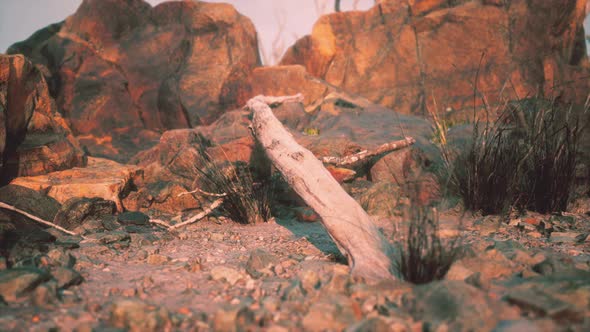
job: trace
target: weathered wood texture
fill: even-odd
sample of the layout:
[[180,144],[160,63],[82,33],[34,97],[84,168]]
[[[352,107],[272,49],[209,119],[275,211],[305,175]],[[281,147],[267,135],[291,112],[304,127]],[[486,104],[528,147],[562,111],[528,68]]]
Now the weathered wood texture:
[[247,106],[253,113],[253,131],[256,138],[262,145],[271,161],[301,198],[319,214],[326,229],[339,248],[346,256],[353,275],[365,278],[370,281],[396,278],[392,259],[393,249],[391,245],[372,222],[369,216],[357,202],[345,192],[320,161],[308,150],[299,145],[274,115],[269,105],[285,102],[301,102],[303,98],[300,94],[295,96],[283,97],[273,97],[257,96],[248,101]]

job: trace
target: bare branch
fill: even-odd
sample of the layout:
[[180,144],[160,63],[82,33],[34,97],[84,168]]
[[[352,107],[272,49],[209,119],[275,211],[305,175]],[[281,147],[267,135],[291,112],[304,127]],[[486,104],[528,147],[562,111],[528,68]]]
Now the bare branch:
[[149,222],[163,227],[167,229],[170,229],[171,225],[161,220],[157,219],[150,219]]
[[341,157],[330,156],[322,157],[321,160],[323,163],[330,164],[338,166],[345,166],[353,168],[367,159],[373,157],[384,154],[407,147],[415,143],[415,139],[411,137],[406,137],[405,139],[386,143],[373,150],[364,150],[355,154],[347,156]]
[[193,223],[203,218],[209,214],[223,203],[223,200],[224,199],[220,198],[216,200],[206,209],[205,209],[200,213],[183,222],[180,223],[169,227],[170,231]]
[[79,236],[83,238],[85,238],[85,237],[81,235],[68,230],[60,226],[48,221],[46,221],[33,215],[28,213],[28,212],[21,210],[11,205],[1,202],[0,203],[0,208],[1,208],[13,211],[25,216],[32,220],[50,227],[54,228],[63,232],[67,234],[75,236]]
[[196,188],[192,191],[186,192],[178,194],[177,197],[178,197],[190,194],[199,193],[200,193],[206,196],[217,197],[224,197],[228,195],[225,193],[219,194],[207,192],[199,188]]

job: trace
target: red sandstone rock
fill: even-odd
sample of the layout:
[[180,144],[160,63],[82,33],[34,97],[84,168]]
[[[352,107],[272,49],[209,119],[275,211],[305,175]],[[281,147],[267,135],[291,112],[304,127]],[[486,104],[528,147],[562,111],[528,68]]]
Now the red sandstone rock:
[[255,29],[249,19],[241,15],[230,5],[191,1],[168,2],[152,7],[142,0],[85,0],[74,14],[60,24],[50,26],[38,32],[25,41],[12,46],[8,53],[24,53],[44,68],[60,109],[76,134],[92,155],[109,157],[123,162],[142,149],[154,145],[163,130],[190,127],[213,122],[224,111],[237,106],[238,86],[247,79],[249,71],[260,63]]
[[[513,0],[508,7],[505,1],[454,1],[452,6],[448,1],[430,0],[414,0],[407,2],[392,0],[384,0],[366,12],[335,13],[321,17],[316,23],[311,34],[297,41],[287,52],[280,64],[298,64],[304,65],[309,73],[349,92],[354,93],[401,113],[427,115],[427,109],[448,109],[460,112],[472,109],[474,101],[478,107],[482,105],[482,95],[492,104],[499,100],[501,90],[504,98],[520,98],[544,93],[548,97],[562,96],[563,100],[583,104],[590,88],[590,69],[583,44],[582,22],[584,18],[584,0]],[[474,84],[481,93],[473,100]]]
[[7,182],[17,176],[25,176],[36,175],[85,165],[86,157],[79,144],[72,134],[67,124],[57,111],[53,100],[49,94],[47,86],[41,73],[31,62],[21,55],[11,56],[0,55],[0,116],[3,120],[0,131],[0,161],[2,173],[2,182]]
[[53,198],[62,204],[71,198],[78,197],[85,197],[89,198],[98,197],[115,202],[119,212],[123,212],[123,205],[121,200],[129,193],[135,182],[139,182],[142,175],[142,171],[139,167],[135,166],[122,165],[113,161],[99,158],[88,158],[88,165],[83,168],[74,168],[42,175],[26,177],[20,177],[12,180],[11,184],[29,188],[34,190],[46,192],[48,196]]

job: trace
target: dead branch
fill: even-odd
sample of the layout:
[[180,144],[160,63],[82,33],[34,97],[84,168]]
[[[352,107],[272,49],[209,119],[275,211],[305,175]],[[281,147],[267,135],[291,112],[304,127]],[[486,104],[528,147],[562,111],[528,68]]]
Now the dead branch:
[[188,225],[197,221],[205,217],[206,216],[223,203],[223,198],[218,198],[220,199],[215,200],[209,207],[205,209],[200,213],[183,222],[180,223],[169,227],[170,230],[172,230]]
[[205,209],[200,213],[183,222],[173,225],[171,225],[161,220],[157,219],[150,219],[149,223],[150,222],[163,227],[169,230],[174,230],[179,228],[190,224],[202,219],[223,203],[223,199],[219,198],[212,203],[209,207]]
[[149,222],[163,227],[163,228],[168,229],[172,226],[162,220],[156,219],[150,219]]
[[190,194],[199,193],[200,193],[206,196],[217,197],[224,197],[228,195],[225,193],[219,194],[207,192],[199,188],[196,188],[192,191],[186,192],[178,194],[177,197],[178,197]]
[[393,248],[378,229],[372,222],[369,216],[355,200],[347,194],[319,160],[308,150],[299,145],[274,115],[268,104],[274,104],[283,102],[302,102],[302,94],[296,96],[278,97],[257,96],[247,101],[247,107],[253,111],[253,118],[252,125],[255,136],[262,146],[275,167],[279,170],[290,185],[304,201],[320,215],[322,223],[336,244],[347,258],[352,274],[373,281],[384,279],[394,279],[395,270],[392,259]]
[[51,222],[47,221],[46,221],[31,214],[25,211],[19,209],[14,206],[1,202],[0,203],[0,208],[10,210],[25,216],[28,218],[37,222],[56,229],[61,231],[67,234],[75,236],[79,236],[83,238],[85,238],[85,237],[79,234],[77,234],[62,227]]
[[151,223],[165,228],[170,231],[191,224],[200,220],[204,218],[223,203],[223,199],[219,198],[214,201],[211,205],[200,213],[194,216],[187,220],[175,225],[171,225],[164,221],[159,219],[150,219]]
[[322,157],[321,160],[323,163],[338,166],[345,166],[349,168],[355,168],[360,164],[364,162],[369,158],[374,157],[407,147],[415,143],[415,139],[411,137],[406,137],[405,139],[386,143],[373,150],[364,150],[352,155],[341,157],[330,156]]

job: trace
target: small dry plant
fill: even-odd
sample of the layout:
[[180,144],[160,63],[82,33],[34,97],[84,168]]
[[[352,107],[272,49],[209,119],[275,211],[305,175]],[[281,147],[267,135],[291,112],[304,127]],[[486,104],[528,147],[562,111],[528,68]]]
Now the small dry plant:
[[[521,210],[527,209],[543,213],[565,211],[572,197],[580,136],[583,128],[575,110],[571,107],[565,107],[554,100],[545,100],[541,98],[529,98],[504,103],[491,112],[486,103],[485,110],[489,118],[482,122],[474,116],[471,143],[466,149],[453,153],[447,145],[446,136],[440,134],[440,145],[450,188],[461,196],[466,208],[486,214],[506,213],[514,208]],[[438,117],[433,116],[436,128],[443,126]]]
[[439,231],[439,218],[437,208],[413,205],[409,209],[409,215],[410,221],[406,235],[402,243],[398,245],[399,250],[399,254],[396,262],[397,268],[404,280],[416,284],[423,284],[444,278],[453,263],[460,258],[461,251],[460,248],[461,238],[458,236],[448,240],[441,239]]
[[273,200],[273,185],[274,181],[270,177],[264,177],[259,174],[248,164],[244,162],[229,162],[227,156],[225,161],[214,160],[207,152],[205,148],[201,148],[201,157],[200,164],[204,166],[197,171],[201,174],[198,180],[201,189],[206,192],[225,195],[221,209],[226,216],[232,220],[241,223],[250,224],[268,221],[271,217],[271,204]]

